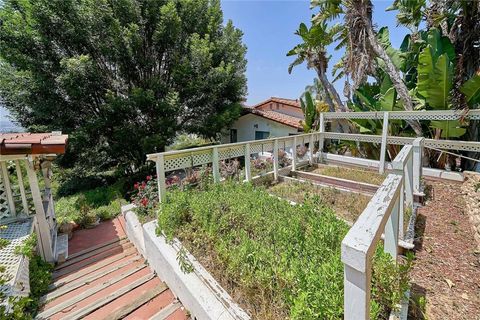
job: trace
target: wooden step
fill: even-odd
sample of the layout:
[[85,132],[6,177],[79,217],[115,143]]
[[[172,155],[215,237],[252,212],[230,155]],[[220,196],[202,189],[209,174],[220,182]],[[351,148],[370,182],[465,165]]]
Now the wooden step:
[[[155,273],[150,273],[112,293],[98,300],[93,303],[78,310],[68,315],[66,319],[73,320],[80,319],[93,312],[99,308],[118,298],[119,297],[128,292],[145,283],[155,277]],[[162,291],[166,289],[166,287],[163,283]]]
[[162,285],[156,285],[153,289],[147,290],[138,296],[131,300],[126,304],[116,309],[109,311],[111,312],[108,316],[103,318],[105,320],[115,320],[123,318],[135,310],[151,300],[163,292],[168,289],[163,282]]
[[160,310],[160,311],[150,318],[150,320],[164,320],[178,309],[181,307],[181,303],[177,301],[174,301],[165,307]]
[[129,256],[133,256],[137,254],[137,250],[129,250],[112,256],[88,267],[82,269],[75,273],[61,278],[52,283],[49,287],[50,292],[56,288],[64,285],[88,274],[98,270],[108,265],[113,264],[118,261]]
[[124,272],[120,275],[116,277],[110,279],[73,297],[72,298],[62,302],[59,304],[45,310],[37,315],[37,319],[46,319],[53,315],[57,313],[98,292],[118,282],[139,271],[146,267],[146,265],[142,264]]
[[136,250],[130,242],[129,245],[124,248],[119,246],[103,252],[98,254],[95,256],[88,259],[84,259],[80,261],[75,264],[70,266],[67,268],[63,268],[59,270],[53,272],[53,279],[57,279],[62,276],[81,270],[85,267],[98,262],[104,259],[115,255],[122,252],[129,253],[135,252]]
[[90,252],[109,245],[116,243],[118,243],[126,239],[126,237],[120,237],[122,238],[117,238],[95,246],[91,247],[85,249],[70,255],[69,257],[70,259],[69,260],[77,257]]
[[112,264],[109,268],[105,270],[101,270],[94,272],[90,274],[85,277],[80,278],[75,281],[71,282],[63,282],[63,285],[54,288],[54,290],[45,295],[40,298],[40,304],[43,304],[65,294],[78,288],[84,285],[87,285],[92,282],[100,278],[118,270],[131,264],[142,259],[144,259],[138,255],[136,255],[131,258],[121,263],[117,264]]
[[114,242],[100,247],[92,250],[89,250],[83,254],[79,255],[71,255],[69,259],[55,268],[55,270],[60,270],[71,265],[88,258],[92,257],[101,253],[115,248],[120,247],[124,248],[133,245],[126,239],[122,239],[124,240]]

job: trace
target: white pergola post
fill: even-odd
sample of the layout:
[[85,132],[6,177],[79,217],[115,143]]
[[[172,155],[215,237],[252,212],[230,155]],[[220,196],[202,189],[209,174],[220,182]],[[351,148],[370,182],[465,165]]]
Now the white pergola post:
[[388,132],[389,114],[388,112],[384,112],[383,123],[382,131],[381,144],[380,158],[379,171],[380,174],[383,174],[385,170],[385,160],[386,154],[387,140]]
[[245,146],[245,167],[244,165],[245,175],[246,181],[250,182],[251,180],[251,165],[250,158],[251,152],[250,143],[247,143]]
[[278,173],[279,165],[278,156],[279,150],[278,143],[278,139],[276,139],[274,140],[273,149],[273,161],[274,177],[274,181],[278,181]]
[[324,116],[324,112],[320,113],[319,130],[319,161],[323,161],[323,156],[324,138],[325,127]]
[[213,178],[215,183],[221,182],[220,181],[219,160],[219,158],[218,148],[214,147],[212,151],[212,162]]
[[421,188],[421,181],[423,164],[422,163],[424,144],[425,138],[421,137],[420,138],[416,138],[413,142],[413,192],[418,195],[424,194]]
[[15,164],[17,177],[21,198],[23,208],[23,212],[26,216],[27,215],[29,214],[29,210],[28,203],[26,196],[25,188],[23,180],[23,175],[21,169],[20,161],[19,160],[15,160]]
[[42,197],[39,187],[37,174],[36,173],[34,167],[33,159],[25,159],[26,168],[33,200],[36,214],[35,215],[35,227],[37,235],[38,245],[39,250],[41,255],[43,259],[49,262],[54,262],[54,255],[52,246],[52,242],[49,224],[46,219],[46,215],[43,204]]
[[292,154],[292,171],[296,171],[297,163],[297,137],[295,136],[293,137]]
[[14,202],[9,176],[6,165],[6,161],[0,161],[0,166],[2,177],[3,182],[7,198],[7,202],[9,207],[10,215],[12,217],[16,215],[16,210]]
[[164,158],[163,154],[159,154],[156,159],[157,182],[158,190],[159,201],[160,203],[165,201],[166,197],[166,192],[165,171]]

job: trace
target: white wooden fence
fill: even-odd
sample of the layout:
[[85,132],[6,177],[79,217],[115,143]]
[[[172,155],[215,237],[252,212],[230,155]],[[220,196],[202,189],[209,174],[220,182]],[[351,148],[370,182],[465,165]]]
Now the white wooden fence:
[[382,233],[385,233],[384,251],[390,254],[395,263],[397,259],[398,240],[403,238],[403,215],[407,208],[413,209],[413,147],[409,145],[403,147],[392,163],[395,172],[388,175],[372,198],[367,206],[342,241],[342,261],[344,265],[344,319],[369,319],[372,263],[372,258]]
[[[369,319],[371,276],[371,259],[382,233],[385,233],[384,249],[396,262],[399,237],[403,236],[403,216],[406,210],[412,210],[414,194],[421,194],[422,160],[424,147],[480,152],[480,142],[449,140],[439,140],[398,136],[388,136],[388,123],[390,119],[415,120],[457,120],[462,117],[474,120],[480,119],[480,110],[472,110],[467,114],[455,111],[372,112],[332,113],[320,113],[320,132],[261,140],[227,144],[151,154],[147,156],[148,160],[156,162],[159,194],[159,200],[164,202],[166,191],[165,176],[166,172],[207,164],[211,164],[215,183],[220,181],[219,161],[245,156],[245,181],[252,180],[250,160],[251,155],[267,151],[273,153],[273,176],[277,180],[279,171],[278,156],[279,149],[292,149],[292,163],[291,170],[295,171],[299,163],[296,151],[297,146],[308,145],[308,161],[312,163],[324,159],[333,159],[346,164],[373,164],[383,173],[386,167],[385,157],[388,144],[404,146],[391,164],[392,173],[387,176],[361,215],[349,231],[342,243],[342,260],[344,264],[344,319]],[[343,140],[376,143],[381,145],[381,162],[365,159],[341,156],[322,152],[325,139]],[[347,133],[325,132],[325,122],[333,119],[374,119],[383,121],[382,135],[355,134]],[[319,152],[314,154],[314,145],[318,142]]]

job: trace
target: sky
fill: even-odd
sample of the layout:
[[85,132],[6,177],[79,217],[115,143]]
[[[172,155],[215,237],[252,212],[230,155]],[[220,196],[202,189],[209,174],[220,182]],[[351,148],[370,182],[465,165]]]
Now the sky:
[[[296,99],[302,94],[306,86],[312,84],[316,73],[312,70],[307,70],[306,64],[295,67],[292,74],[288,74],[288,67],[295,57],[287,57],[286,53],[300,42],[300,36],[293,35],[302,21],[310,27],[310,20],[314,11],[310,10],[310,1],[286,0],[281,1],[267,0],[221,0],[225,21],[231,19],[236,27],[242,30],[244,34],[243,40],[247,47],[247,72],[248,88],[247,105],[253,105],[274,96]],[[396,12],[392,11],[386,12],[385,9],[390,6],[393,0],[372,1],[374,5],[374,22],[378,27],[389,26],[391,41],[394,47],[399,47],[408,30],[403,27],[397,27],[395,18]],[[327,49],[331,56],[330,67],[339,61],[343,53],[335,51],[332,47]],[[343,81],[339,80],[334,84],[341,96],[343,91]],[[330,73],[330,69],[328,75],[331,80]]]
[[[300,38],[294,34],[301,22],[308,24],[314,11],[310,10],[310,1],[299,0],[221,0],[225,21],[232,20],[235,26],[243,31],[244,35],[243,40],[247,47],[247,78],[248,88],[247,105],[253,105],[273,96],[296,99],[302,94],[306,86],[312,84],[316,72],[307,69],[305,64],[295,67],[292,74],[288,74],[288,67],[295,57],[287,57],[286,53],[298,43]],[[391,41],[394,47],[399,47],[407,31],[406,27],[396,27],[395,12],[385,10],[394,0],[374,0],[374,22],[378,27],[389,26]],[[343,53],[334,50],[333,46],[327,50],[331,56],[330,67],[339,61]],[[343,88],[343,80],[333,83],[342,96]],[[0,120],[5,120],[7,113],[0,107]],[[328,75],[331,78],[329,70]]]

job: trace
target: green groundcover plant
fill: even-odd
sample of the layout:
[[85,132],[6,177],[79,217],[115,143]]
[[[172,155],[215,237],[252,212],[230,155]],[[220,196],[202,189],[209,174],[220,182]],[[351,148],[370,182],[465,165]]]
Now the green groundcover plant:
[[[178,237],[190,252],[201,261],[228,292],[256,319],[338,319],[343,317],[343,266],[340,255],[341,242],[348,230],[348,226],[336,218],[333,210],[323,205],[318,197],[307,198],[303,206],[295,206],[271,196],[261,187],[255,187],[250,184],[238,184],[228,182],[221,184],[209,184],[201,190],[173,190],[167,194],[167,200],[159,206],[158,231],[169,238]],[[408,280],[407,274],[412,258],[398,268],[379,248],[376,254],[373,273],[372,316],[376,319],[386,318],[389,312],[401,299]],[[184,256],[179,256],[180,265],[185,265]]]

